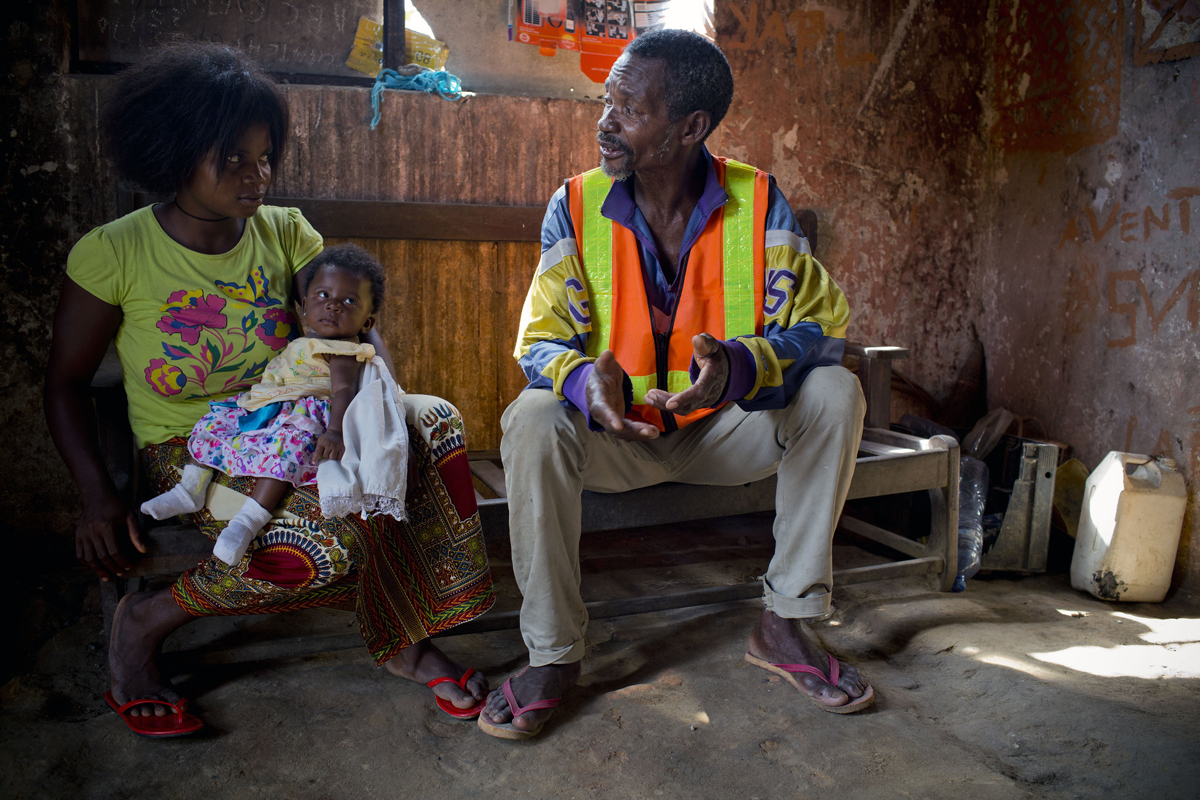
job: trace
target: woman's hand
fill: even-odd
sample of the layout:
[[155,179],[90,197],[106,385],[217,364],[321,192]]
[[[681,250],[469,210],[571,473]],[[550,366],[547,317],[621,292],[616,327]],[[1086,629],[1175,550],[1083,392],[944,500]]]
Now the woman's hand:
[[77,526],[76,535],[76,556],[95,572],[102,581],[109,582],[110,576],[121,577],[132,567],[120,548],[122,537],[127,536],[137,550],[142,553],[146,552],[134,514],[113,494],[100,494],[86,503]]
[[340,460],[345,451],[343,436],[341,431],[328,430],[318,438],[313,457],[314,463],[318,463],[323,460]]

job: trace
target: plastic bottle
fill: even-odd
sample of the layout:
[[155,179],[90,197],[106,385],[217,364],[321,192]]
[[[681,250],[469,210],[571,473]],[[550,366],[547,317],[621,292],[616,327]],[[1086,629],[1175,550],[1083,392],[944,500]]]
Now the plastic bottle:
[[958,565],[952,590],[956,592],[964,592],[966,579],[973,577],[980,568],[983,541],[982,518],[989,487],[989,470],[983,462],[970,456],[963,456],[960,460]]
[[1168,589],[1182,528],[1187,496],[1185,482],[1172,460],[1114,451],[1109,453],[1086,480],[1083,505],[1071,567],[1071,585],[1104,600],[1143,602],[1162,602]]

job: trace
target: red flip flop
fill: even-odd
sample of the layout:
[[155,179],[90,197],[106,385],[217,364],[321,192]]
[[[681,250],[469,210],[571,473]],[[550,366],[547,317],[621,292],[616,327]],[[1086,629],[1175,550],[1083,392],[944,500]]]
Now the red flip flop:
[[[458,708],[447,700],[435,694],[435,700],[439,708],[452,717],[467,720],[476,718],[486,705],[486,700],[480,702],[475,706],[465,709]],[[431,688],[444,683],[451,683],[466,691],[466,684],[470,677],[477,671],[473,668],[468,668],[458,680],[447,677],[438,677],[426,683],[427,687]]]
[[[132,732],[139,735],[154,738],[167,738],[188,735],[196,732],[204,728],[204,723],[196,716],[186,713],[187,699],[182,699],[177,703],[156,699],[136,699],[119,706],[110,690],[105,692],[104,699],[121,718]],[[127,714],[130,709],[142,705],[164,705],[176,712],[174,715],[157,716],[132,716]]]

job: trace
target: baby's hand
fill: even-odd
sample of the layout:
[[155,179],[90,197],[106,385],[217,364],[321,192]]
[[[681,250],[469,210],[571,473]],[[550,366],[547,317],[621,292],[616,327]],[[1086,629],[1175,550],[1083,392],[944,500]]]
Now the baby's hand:
[[340,460],[345,451],[345,447],[341,431],[327,430],[317,441],[313,457],[314,463],[318,463],[323,460]]

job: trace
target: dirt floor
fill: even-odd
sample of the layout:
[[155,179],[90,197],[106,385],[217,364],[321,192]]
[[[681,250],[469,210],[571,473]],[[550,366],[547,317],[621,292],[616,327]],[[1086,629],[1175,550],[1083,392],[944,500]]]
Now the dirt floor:
[[[1065,574],[1031,577],[989,576],[970,581],[966,594],[938,594],[917,580],[897,580],[837,588],[833,618],[815,626],[833,652],[858,666],[879,695],[874,710],[845,717],[822,712],[777,678],[742,661],[747,634],[758,612],[757,601],[592,621],[583,679],[536,741],[498,741],[437,711],[428,690],[389,676],[356,650],[199,669],[195,656],[178,656],[178,683],[210,727],[200,736],[163,742],[131,735],[100,699],[107,681],[98,615],[88,613],[40,647],[35,664],[4,686],[0,716],[0,796],[7,798],[421,797],[642,798],[990,798],[1195,797],[1200,772],[1200,604],[1182,594],[1159,606],[1103,603],[1071,589]],[[698,544],[687,558],[654,558],[638,553],[637,542],[655,538],[643,532],[625,542],[624,551],[641,566],[593,564],[584,584],[590,597],[657,581],[656,590],[676,587],[706,562],[708,583],[744,578],[765,566],[770,526],[760,518],[741,521],[732,534],[740,553]],[[343,612],[316,611],[290,617],[201,621],[169,641],[168,649],[315,630],[328,634],[354,632],[354,617]],[[525,662],[516,630],[443,638],[449,654],[484,671],[495,685]],[[494,556],[502,607],[517,602],[502,551]],[[837,546],[834,561],[846,567],[874,559],[855,547]]]

